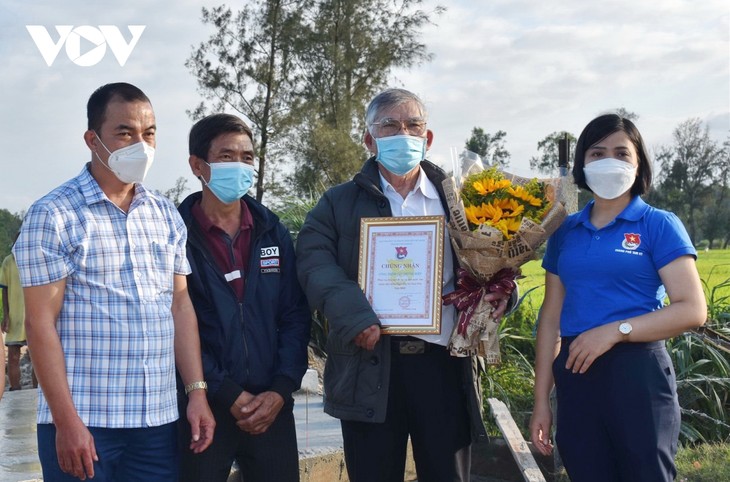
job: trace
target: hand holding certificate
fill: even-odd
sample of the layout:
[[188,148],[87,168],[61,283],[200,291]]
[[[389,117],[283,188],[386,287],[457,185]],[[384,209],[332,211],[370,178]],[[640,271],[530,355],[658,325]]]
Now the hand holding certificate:
[[361,221],[359,283],[380,321],[385,334],[440,334],[444,216],[418,216],[417,217],[365,218]]

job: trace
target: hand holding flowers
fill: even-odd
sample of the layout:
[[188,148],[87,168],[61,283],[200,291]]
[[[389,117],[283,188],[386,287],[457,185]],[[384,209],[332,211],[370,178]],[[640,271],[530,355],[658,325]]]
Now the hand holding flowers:
[[444,188],[451,215],[448,227],[453,247],[461,267],[457,274],[457,290],[443,297],[445,304],[454,304],[460,314],[449,343],[451,354],[455,356],[468,356],[479,354],[485,357],[488,364],[500,363],[497,328],[499,323],[491,317],[495,307],[484,299],[485,293],[498,292],[510,295],[516,286],[514,281],[519,274],[519,267],[534,257],[536,249],[555,231],[567,214],[561,203],[555,200],[555,190],[551,182],[523,178],[502,172],[495,167],[477,170],[472,167],[458,190],[455,179],[444,180]]

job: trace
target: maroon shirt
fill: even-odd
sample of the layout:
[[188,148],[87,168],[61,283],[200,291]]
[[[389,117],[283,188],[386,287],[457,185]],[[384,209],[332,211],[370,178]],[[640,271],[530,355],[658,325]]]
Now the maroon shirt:
[[239,230],[232,238],[224,231],[213,223],[205,214],[199,201],[192,206],[192,215],[200,227],[204,237],[206,245],[216,264],[228,281],[239,301],[243,300],[245,277],[247,273],[253,223],[252,216],[245,202],[241,199],[241,218]]

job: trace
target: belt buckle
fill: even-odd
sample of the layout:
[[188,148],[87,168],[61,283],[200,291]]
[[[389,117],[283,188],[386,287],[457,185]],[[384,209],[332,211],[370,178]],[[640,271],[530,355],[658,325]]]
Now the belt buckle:
[[421,341],[408,340],[406,341],[399,341],[399,354],[421,354],[425,353],[426,349],[426,342],[421,340]]

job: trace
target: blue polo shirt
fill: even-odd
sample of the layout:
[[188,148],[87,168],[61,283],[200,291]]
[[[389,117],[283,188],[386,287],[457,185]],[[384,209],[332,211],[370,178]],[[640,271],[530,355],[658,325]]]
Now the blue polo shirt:
[[566,291],[561,314],[560,327],[562,336],[574,336],[594,327],[639,315],[662,308],[666,292],[657,271],[682,255],[692,255],[696,260],[696,252],[682,223],[673,213],[653,208],[636,195],[624,210],[607,226],[597,230],[589,221],[594,202],[590,202],[583,210],[568,217],[558,230],[549,239],[542,265],[548,272],[558,275]]

